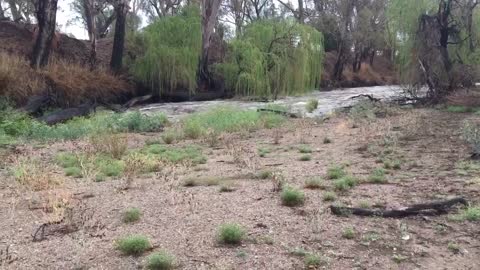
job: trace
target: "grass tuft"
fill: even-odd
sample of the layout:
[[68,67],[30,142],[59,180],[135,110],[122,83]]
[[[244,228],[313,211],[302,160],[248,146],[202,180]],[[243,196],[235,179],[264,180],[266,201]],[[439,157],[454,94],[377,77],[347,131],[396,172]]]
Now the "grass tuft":
[[131,223],[135,222],[139,220],[141,216],[141,212],[140,209],[136,208],[128,208],[124,213],[123,217],[123,221],[126,223]]
[[323,195],[323,201],[335,201],[337,197],[335,193],[335,192],[328,191],[330,192],[325,192]]
[[154,253],[147,257],[147,266],[146,264],[147,269],[152,270],[169,270],[174,269],[175,261],[175,256],[171,255],[165,251],[160,251],[162,252]]
[[355,230],[354,232],[353,228],[349,227],[345,229],[342,233],[342,237],[346,239],[353,239],[355,236]]
[[317,99],[310,99],[307,103],[305,107],[307,111],[307,112],[311,113],[317,109],[319,103]]
[[386,173],[385,169],[381,168],[377,168],[369,175],[368,180],[371,183],[382,184],[387,183]]
[[332,166],[334,167],[329,167],[327,170],[327,178],[330,179],[339,179],[345,176],[346,174],[346,173],[343,166]]
[[126,237],[118,239],[116,242],[117,245],[117,249],[121,251],[123,254],[128,255],[132,255],[136,256],[140,255],[149,249],[151,246],[149,241],[148,238],[142,235],[131,235]]
[[334,181],[334,185],[335,189],[340,191],[344,191],[348,190],[352,188],[357,184],[358,180],[354,177],[350,175],[347,175],[343,177]]
[[305,183],[304,187],[310,189],[320,189],[324,188],[323,181],[323,179],[319,177],[312,177],[308,179],[307,179]]
[[81,168],[75,167],[67,167],[69,168],[65,168],[64,171],[66,176],[70,176],[76,178],[82,178],[83,176]]
[[312,156],[310,155],[303,155],[298,159],[301,161],[310,161],[312,158]]
[[283,205],[292,207],[301,205],[304,203],[305,197],[304,193],[302,191],[292,187],[284,187],[281,193],[281,197],[282,203]]
[[222,243],[232,245],[237,245],[241,243],[245,237],[246,233],[245,229],[241,226],[237,224],[233,223],[228,223],[221,225],[218,231],[218,240]]

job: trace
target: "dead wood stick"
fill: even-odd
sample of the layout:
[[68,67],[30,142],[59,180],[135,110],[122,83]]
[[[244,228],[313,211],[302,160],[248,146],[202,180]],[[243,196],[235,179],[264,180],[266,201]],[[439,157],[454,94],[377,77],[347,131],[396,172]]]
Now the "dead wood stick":
[[335,206],[330,206],[332,213],[336,215],[346,215],[351,214],[361,216],[374,216],[388,218],[400,218],[422,214],[430,214],[437,215],[445,213],[450,209],[453,205],[458,204],[468,205],[468,202],[462,197],[458,197],[453,199],[421,204],[416,204],[403,209],[384,210],[382,209],[373,209],[355,208]]
[[265,108],[258,108],[257,111],[260,112],[269,112],[279,114],[292,118],[298,118],[300,117],[296,114],[280,110],[271,109]]
[[354,99],[362,97],[366,97],[372,102],[380,102],[381,100],[377,98],[374,98],[372,95],[368,94],[359,94],[361,95],[357,95],[350,98],[350,99]]

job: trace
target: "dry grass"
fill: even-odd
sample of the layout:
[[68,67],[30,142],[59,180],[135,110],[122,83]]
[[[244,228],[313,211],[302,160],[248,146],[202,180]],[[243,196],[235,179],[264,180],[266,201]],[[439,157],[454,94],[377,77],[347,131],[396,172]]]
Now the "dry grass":
[[128,134],[111,134],[103,133],[101,134],[96,134],[90,137],[90,142],[94,150],[94,151],[106,154],[116,159],[120,159],[126,152],[128,147]]
[[43,164],[39,161],[35,159],[29,158],[19,158],[14,161],[14,165],[12,170],[15,180],[21,185],[31,190],[35,191],[52,189],[56,187],[60,186],[64,183],[64,179],[59,175],[54,173],[54,168],[45,164]]
[[93,100],[102,101],[104,100],[113,101],[131,92],[132,86],[125,81],[114,76],[104,69],[91,70],[81,65],[60,60],[53,59],[46,69],[39,71],[35,71],[31,69],[27,60],[15,55],[0,53],[0,95],[8,98],[17,104],[25,104],[30,96],[43,93],[47,88],[46,78],[49,78],[53,87],[53,92],[56,98],[56,102],[60,105],[64,106],[81,104],[87,100]]
[[447,104],[450,105],[460,106],[473,107],[480,107],[480,93],[479,91],[471,90],[460,90],[462,91],[457,91],[453,93],[447,97]]

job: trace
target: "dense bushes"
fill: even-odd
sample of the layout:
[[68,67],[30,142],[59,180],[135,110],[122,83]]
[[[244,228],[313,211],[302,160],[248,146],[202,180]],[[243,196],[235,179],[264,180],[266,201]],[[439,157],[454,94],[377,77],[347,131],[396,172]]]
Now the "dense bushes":
[[127,83],[123,80],[115,77],[102,69],[92,70],[79,64],[75,64],[60,60],[51,59],[50,63],[44,70],[36,71],[31,69],[27,61],[15,55],[0,53],[0,96],[7,98],[19,105],[25,104],[29,97],[33,95],[42,94],[48,90],[55,98],[56,105],[63,106],[75,106],[88,100],[107,101],[115,101],[131,92],[132,86]]
[[302,25],[290,20],[264,20],[249,24],[245,29],[241,37],[231,42],[231,52],[226,63],[216,65],[216,71],[223,75],[227,88],[234,89],[237,94],[251,96],[274,96],[300,93],[320,87],[324,52],[322,34],[309,26]]
[[200,12],[198,7],[187,7],[178,16],[170,16],[159,19],[150,25],[134,39],[143,54],[133,62],[131,68],[133,74],[151,88],[155,94],[159,95],[168,91],[173,91],[179,89],[184,89],[193,92],[196,88],[197,72],[201,50],[201,25]]

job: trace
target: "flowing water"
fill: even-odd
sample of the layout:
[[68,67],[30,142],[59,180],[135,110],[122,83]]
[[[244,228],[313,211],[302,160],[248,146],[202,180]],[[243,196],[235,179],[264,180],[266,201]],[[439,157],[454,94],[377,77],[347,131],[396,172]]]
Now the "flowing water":
[[[172,119],[177,119],[190,113],[204,111],[217,106],[233,106],[245,109],[256,109],[265,107],[268,104],[276,104],[288,107],[291,112],[300,114],[306,117],[315,117],[324,115],[333,111],[333,110],[351,105],[361,99],[351,99],[355,96],[365,94],[371,95],[372,97],[384,100],[398,96],[403,92],[401,86],[376,86],[374,87],[362,87],[356,88],[338,89],[330,91],[316,91],[300,96],[291,96],[282,98],[268,103],[264,102],[245,101],[232,99],[205,101],[182,102],[176,103],[161,103],[153,104],[140,108],[140,111],[147,113],[156,112],[162,112]],[[306,103],[312,99],[318,100],[318,108],[312,113],[307,113],[305,107]]]

